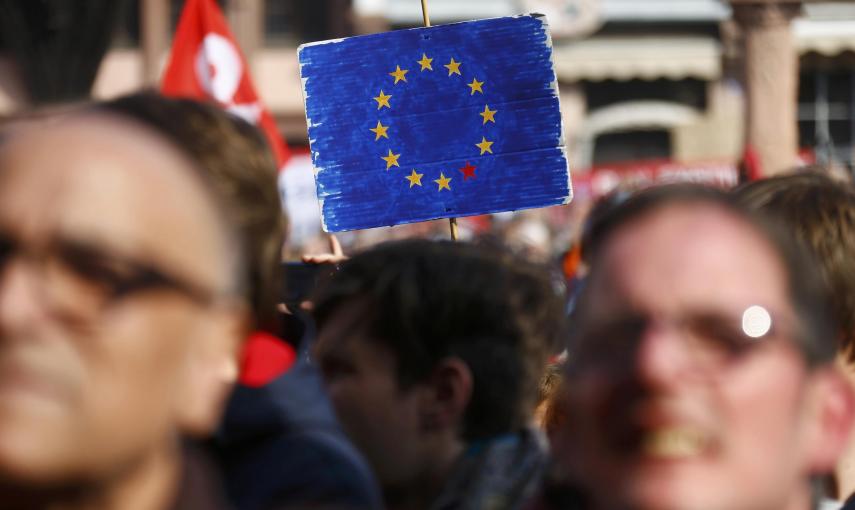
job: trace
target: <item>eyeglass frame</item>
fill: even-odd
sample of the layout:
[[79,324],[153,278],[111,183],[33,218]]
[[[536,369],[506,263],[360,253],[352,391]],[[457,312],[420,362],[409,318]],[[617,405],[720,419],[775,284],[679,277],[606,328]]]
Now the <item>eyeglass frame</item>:
[[[617,317],[613,317],[606,320],[591,320],[583,321],[579,328],[572,332],[569,343],[568,364],[568,372],[577,374],[588,371],[592,368],[604,368],[607,360],[612,359],[616,356],[634,354],[645,333],[656,324],[665,325],[680,332],[684,336],[688,338],[691,320],[700,317],[712,320],[724,328],[744,320],[745,313],[753,307],[759,306],[769,315],[770,321],[769,329],[764,334],[754,337],[746,333],[744,327],[733,327],[726,333],[736,333],[731,335],[730,345],[719,345],[728,349],[725,355],[730,359],[737,359],[750,352],[756,347],[776,338],[793,338],[800,333],[796,321],[786,319],[784,315],[766,306],[755,304],[743,307],[738,319],[731,316],[735,314],[718,310],[697,311],[672,314],[657,313],[653,314],[630,310],[624,311]],[[628,352],[617,352],[613,351],[606,356],[602,343],[607,328],[632,319],[639,320],[638,327],[632,329],[633,338],[611,342],[611,346],[629,346]],[[600,343],[599,352],[593,356],[582,347],[586,343],[590,349],[592,338],[600,338],[592,342]]]
[[[14,237],[0,230],[0,285],[5,272],[14,258],[20,258],[38,264],[45,273],[45,267],[51,258],[64,266],[66,270],[88,283],[103,286],[107,292],[102,305],[107,306],[131,295],[159,288],[174,291],[203,306],[211,305],[226,293],[209,289],[174,274],[155,265],[127,255],[118,254],[113,250],[103,248],[87,242],[58,238],[42,243],[27,245]],[[76,257],[93,258],[115,263],[129,269],[132,276],[122,280],[103,266],[101,275],[86,274],[92,272],[81,268],[81,262],[72,260]],[[4,243],[10,252],[4,253]]]

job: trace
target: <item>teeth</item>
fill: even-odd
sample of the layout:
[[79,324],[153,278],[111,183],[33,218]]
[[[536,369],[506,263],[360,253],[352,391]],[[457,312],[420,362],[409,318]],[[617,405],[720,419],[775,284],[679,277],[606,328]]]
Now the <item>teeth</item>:
[[652,431],[645,436],[643,443],[643,450],[646,454],[657,457],[677,458],[695,456],[700,454],[705,448],[707,444],[707,436],[697,429],[683,428],[671,428]]

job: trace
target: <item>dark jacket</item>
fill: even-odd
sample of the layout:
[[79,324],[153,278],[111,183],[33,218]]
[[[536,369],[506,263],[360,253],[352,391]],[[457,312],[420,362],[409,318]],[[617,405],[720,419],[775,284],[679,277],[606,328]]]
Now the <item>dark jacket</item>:
[[382,507],[380,492],[367,464],[345,436],[337,421],[317,369],[308,359],[305,346],[310,342],[304,341],[298,360],[287,372],[262,387],[239,386],[229,402],[218,440],[218,447],[230,499],[238,510],[266,510],[276,508],[308,508],[373,509]]
[[456,462],[441,494],[431,506],[431,510],[514,510],[526,508],[534,497],[541,483],[547,464],[546,440],[539,431],[532,428],[501,436],[472,442]]
[[181,480],[178,493],[171,510],[226,510],[231,508],[227,503],[226,497],[222,490],[222,482],[218,473],[203,449],[197,447],[188,442],[184,448],[184,461]]

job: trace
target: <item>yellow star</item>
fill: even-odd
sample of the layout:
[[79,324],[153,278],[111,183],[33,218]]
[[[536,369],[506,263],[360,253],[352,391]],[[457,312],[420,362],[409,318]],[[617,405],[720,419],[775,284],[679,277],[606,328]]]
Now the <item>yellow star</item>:
[[395,78],[394,85],[401,81],[407,82],[405,76],[408,70],[403,70],[398,66],[396,64],[396,70],[388,74]]
[[475,78],[473,78],[473,82],[467,85],[471,88],[471,94],[469,95],[474,95],[475,92],[479,92],[483,94],[482,86],[485,82],[480,82]]
[[442,191],[444,189],[451,190],[449,183],[453,179],[445,177],[441,171],[440,179],[432,181],[438,183],[438,191]]
[[462,75],[460,71],[460,67],[461,63],[459,62],[455,62],[454,58],[452,58],[449,64],[443,66],[446,67],[449,71],[448,77],[454,74]]
[[417,63],[419,63],[421,67],[421,71],[428,70],[433,70],[431,65],[433,58],[428,58],[423,52],[423,56],[421,60],[417,61]]
[[485,154],[485,152],[493,153],[491,147],[494,142],[490,141],[487,141],[486,138],[482,137],[482,141],[476,145],[481,151],[481,155]]
[[401,154],[393,154],[390,148],[387,156],[380,157],[387,163],[386,170],[387,170],[393,166],[400,166],[397,161]]
[[370,131],[374,132],[376,135],[375,141],[379,140],[382,137],[389,138],[387,133],[389,126],[383,126],[379,119],[375,128],[370,128]]
[[388,108],[391,108],[389,101],[389,99],[393,96],[389,95],[385,95],[381,88],[379,96],[373,98],[378,104],[378,110],[384,106]]
[[421,179],[424,174],[417,173],[415,169],[413,169],[411,175],[405,177],[410,183],[409,187],[411,188],[415,185],[422,186]]
[[496,112],[497,114],[497,110],[490,110],[488,106],[489,105],[485,105],[485,110],[479,114],[483,117],[483,124],[485,124],[489,121],[495,123],[495,119],[494,116]]

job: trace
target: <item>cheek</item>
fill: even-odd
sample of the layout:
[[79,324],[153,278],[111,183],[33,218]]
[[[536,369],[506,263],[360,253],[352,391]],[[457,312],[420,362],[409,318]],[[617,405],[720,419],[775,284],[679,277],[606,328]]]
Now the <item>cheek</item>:
[[745,366],[720,383],[717,394],[725,450],[737,469],[741,468],[747,479],[769,475],[769,466],[778,466],[777,473],[781,476],[795,476],[804,460],[797,457],[804,451],[802,447],[807,421],[804,389],[805,373],[798,363],[785,357],[778,359],[770,357],[750,366]]
[[780,360],[768,359],[729,373],[727,378],[718,382],[719,406],[733,424],[740,424],[739,429],[753,429],[757,432],[777,432],[791,430],[798,421],[799,412],[803,406],[803,389],[806,373],[799,365],[785,358]]
[[339,379],[330,385],[330,393],[338,417],[345,432],[370,463],[380,482],[386,484],[410,477],[418,462],[421,443],[419,439],[417,400],[414,394],[401,393],[386,381],[380,381],[356,377]]
[[563,399],[564,408],[566,413],[566,426],[573,436],[582,436],[575,438],[582,442],[588,443],[592,439],[599,435],[600,428],[598,424],[603,418],[609,395],[615,391],[614,381],[607,377],[590,375],[573,380],[568,380],[567,387]]
[[33,405],[26,401],[11,401],[15,406],[5,405],[0,398],[0,470],[18,469],[32,476],[47,479],[53,476],[91,476],[111,469],[119,462],[126,462],[155,442],[164,440],[173,434],[174,421],[171,407],[186,349],[185,337],[192,329],[177,310],[156,314],[154,309],[136,308],[132,311],[106,314],[96,329],[74,332],[62,327],[47,327],[34,333],[31,342],[5,345],[2,356],[34,361],[27,365],[53,385],[61,385],[61,399],[53,405]]
[[366,376],[357,376],[341,379],[329,385],[329,392],[339,418],[348,430],[363,437],[376,436],[375,441],[386,441],[401,433],[403,428],[413,428],[415,412],[412,398],[407,398],[407,394],[401,394],[394,381]]
[[175,424],[174,406],[183,389],[183,378],[188,367],[189,347],[195,339],[193,314],[182,305],[171,308],[160,306],[148,308],[134,305],[133,309],[123,310],[109,316],[97,337],[91,340],[86,353],[87,386],[86,391],[88,408],[91,412],[92,429],[109,435],[119,429],[127,436],[167,434]]
[[361,409],[365,402],[364,395],[360,395],[360,389],[356,381],[350,381],[346,378],[340,378],[333,382],[328,382],[326,388],[337,416],[342,425],[346,428],[350,428],[353,422],[358,422],[365,413]]
[[370,418],[371,410],[379,406],[371,387],[363,376],[351,375],[338,375],[333,379],[326,379],[326,389],[339,420],[345,428],[359,427],[359,424]]
[[612,386],[608,380],[584,378],[573,381],[568,381],[563,403],[565,418],[559,434],[565,453],[564,458],[559,460],[571,471],[584,473],[597,468],[605,460],[610,450],[604,441],[601,415],[606,402],[606,397]]

